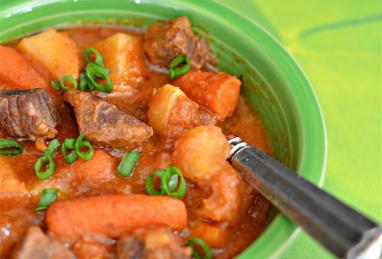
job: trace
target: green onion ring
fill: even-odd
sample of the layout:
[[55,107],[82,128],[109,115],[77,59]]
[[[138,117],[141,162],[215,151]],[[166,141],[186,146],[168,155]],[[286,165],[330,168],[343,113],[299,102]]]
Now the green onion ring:
[[55,201],[57,197],[58,189],[44,189],[43,191],[39,202],[37,208],[35,208],[35,211],[43,211],[47,209],[50,205],[51,204]]
[[[34,169],[35,172],[37,177],[41,180],[45,180],[52,176],[55,170],[55,164],[51,156],[49,156],[43,155],[45,156],[40,157],[35,164]],[[48,165],[46,170],[41,172],[40,170],[42,169],[45,164],[49,164]]]
[[140,157],[140,155],[138,152],[134,151],[129,151],[125,153],[117,169],[117,171],[120,175],[125,176],[131,176],[132,173],[134,168]]
[[[66,139],[65,139],[61,149],[63,156],[65,160],[68,164],[72,164],[73,162],[77,160],[78,156],[74,149],[76,139],[72,138],[68,138]],[[72,150],[72,151],[68,156],[67,151],[68,150]]]
[[15,156],[22,153],[24,149],[22,145],[15,140],[11,139],[0,139],[0,156]]
[[160,185],[160,191],[158,192],[155,187],[154,182],[155,177],[157,177],[161,178],[162,176],[165,172],[165,170],[158,170],[153,173],[149,174],[146,179],[146,192],[150,195],[159,195],[164,194],[164,192]]
[[44,156],[48,156],[50,157],[54,156],[57,150],[61,144],[60,143],[58,139],[56,139],[52,140],[49,144],[48,147],[44,153]]
[[178,55],[177,57],[173,59],[169,67],[169,76],[171,80],[173,80],[189,72],[189,71],[191,67],[191,58],[186,55]]
[[[94,150],[93,147],[89,141],[84,140],[85,137],[84,134],[80,134],[80,135],[75,142],[74,147],[74,149],[78,156],[84,160],[91,160],[94,154]],[[81,149],[87,147],[89,151],[85,152],[81,152]]]
[[87,87],[87,83],[86,76],[83,72],[80,76],[80,80],[79,87],[81,91],[86,91]]
[[[193,237],[188,240],[188,244],[192,249],[192,254],[193,258],[198,259],[213,259],[213,255],[211,250],[204,240],[201,239],[196,237]],[[195,246],[196,245],[200,246],[199,247],[203,249],[204,255],[204,257]]]
[[[76,90],[78,88],[78,84],[74,77],[67,75],[61,78],[59,85],[61,90],[66,91],[72,89]],[[66,82],[68,82],[70,83],[72,87],[71,88],[65,85]]]
[[[110,93],[112,90],[112,81],[110,77],[109,76],[110,71],[107,69],[98,65],[95,63],[90,63],[86,66],[85,70],[87,79],[89,80],[88,85],[92,85],[95,89],[103,92]],[[97,79],[101,79],[106,80],[106,84],[102,84],[97,81]]]
[[60,81],[58,80],[52,80],[50,84],[52,88],[56,90],[60,90]]
[[168,188],[170,191],[174,191],[178,186],[179,180],[180,177],[176,174],[172,175],[168,181]]
[[[103,66],[103,59],[100,53],[94,48],[89,47],[85,49],[84,55],[84,59],[85,59],[87,63],[93,63],[93,62],[101,66]],[[91,55],[94,55],[95,59],[93,60],[92,61]]]
[[[182,199],[184,196],[186,192],[186,182],[182,174],[178,168],[174,166],[169,166],[165,171],[161,178],[161,188],[170,197]],[[169,182],[174,175],[178,176],[180,180],[179,186],[177,192],[169,189],[174,188],[178,187],[175,185],[169,186]]]

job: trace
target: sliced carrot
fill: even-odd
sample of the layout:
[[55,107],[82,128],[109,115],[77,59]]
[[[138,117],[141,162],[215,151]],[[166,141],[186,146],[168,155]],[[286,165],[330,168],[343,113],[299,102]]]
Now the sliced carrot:
[[131,231],[141,227],[154,226],[164,226],[168,227],[172,230],[181,230],[187,227],[187,212],[184,203],[180,200],[164,196],[153,196],[133,194],[134,195],[110,195],[89,197],[57,202],[50,206],[47,212],[46,220],[49,230],[60,236],[77,237],[87,233],[101,234],[116,238],[121,236],[124,231]]
[[222,72],[217,73],[198,71],[191,71],[174,82],[174,85],[179,86],[186,94],[189,98],[207,107],[212,111],[221,117],[224,118],[233,114],[237,103],[240,92],[240,88],[241,82],[234,76],[229,75]]
[[71,168],[76,176],[77,181],[83,184],[90,185],[94,185],[112,180],[115,177],[116,163],[112,157],[105,151],[97,149],[94,152],[94,157],[90,161],[86,161],[79,158],[74,164],[72,164]]
[[35,71],[30,63],[19,53],[15,49],[8,47],[0,46],[0,60],[1,58],[0,67],[0,82],[8,84],[8,83],[20,89],[21,88],[29,89],[34,88],[44,88],[48,87],[48,83],[39,73]]

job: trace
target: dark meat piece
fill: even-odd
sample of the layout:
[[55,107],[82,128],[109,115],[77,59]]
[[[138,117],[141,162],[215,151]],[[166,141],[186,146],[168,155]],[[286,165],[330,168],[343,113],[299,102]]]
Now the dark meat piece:
[[208,63],[215,64],[215,61],[208,45],[205,40],[200,38],[193,33],[190,22],[187,17],[180,17],[175,19],[167,21],[166,23],[155,23],[147,30],[144,36],[145,40],[143,45],[145,53],[150,63],[162,67],[168,67],[173,59],[177,56],[183,54],[187,54],[191,59],[192,69],[199,69],[203,67]]
[[117,247],[118,257],[122,259],[139,259],[144,258],[144,243],[141,241],[136,237],[133,237],[127,236],[123,238],[121,238],[118,242]]
[[153,129],[134,117],[127,114],[118,109],[115,105],[111,104],[99,97],[83,92],[71,90],[65,93],[64,98],[68,102],[74,107],[77,122],[81,133],[85,134],[87,139],[99,145],[125,149],[136,145],[150,138],[153,134]]
[[8,137],[23,138],[27,138],[33,140],[40,138],[54,138],[57,133],[56,126],[60,124],[60,116],[54,105],[46,89],[38,89],[22,90],[10,90],[0,91],[0,131],[3,131]]
[[[117,259],[114,255],[111,243],[102,242],[91,240],[85,240],[86,238],[76,242],[72,248],[72,250],[78,259]],[[87,236],[90,237],[91,239],[91,236]]]
[[117,246],[117,252],[119,258],[128,259],[134,259],[138,258],[147,259],[184,259],[191,258],[191,252],[190,248],[182,246],[179,239],[173,234],[169,230],[163,229],[154,229],[148,230],[142,229],[137,231],[131,236],[127,236],[119,239]]
[[40,228],[36,226],[30,227],[22,244],[18,251],[14,254],[13,259],[27,259],[31,258],[48,259],[74,259],[75,257],[65,246],[58,241],[44,234]]

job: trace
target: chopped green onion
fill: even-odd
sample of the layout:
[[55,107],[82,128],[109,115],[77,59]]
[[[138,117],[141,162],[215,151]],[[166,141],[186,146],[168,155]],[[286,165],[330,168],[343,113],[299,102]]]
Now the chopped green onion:
[[44,153],[44,156],[48,156],[50,157],[54,156],[57,150],[61,144],[60,143],[58,139],[56,139],[52,140],[49,144],[48,147]]
[[161,178],[162,176],[165,172],[165,170],[158,170],[154,172],[147,176],[146,183],[146,190],[148,194],[153,195],[159,195],[164,194],[164,192],[160,185],[160,191],[158,191],[156,190],[154,181],[156,177],[157,177]]
[[[69,75],[68,75],[61,77],[61,80],[55,80],[50,82],[51,87],[55,89],[56,90],[60,90],[67,91],[71,89],[77,90],[76,89],[78,88],[78,84],[76,79],[73,77]],[[67,83],[69,83],[71,87],[67,86]]]
[[[91,160],[94,154],[94,150],[90,142],[83,139],[85,138],[84,134],[80,134],[80,135],[75,142],[74,147],[74,149],[78,156],[84,160]],[[83,148],[87,148],[89,149],[85,152],[81,152],[82,147]]]
[[[188,240],[188,244],[192,249],[192,254],[193,258],[198,259],[213,259],[213,255],[211,250],[204,240],[201,239],[196,237],[193,237]],[[202,249],[204,255],[202,255],[198,249],[197,250],[196,245]]]
[[179,180],[180,177],[178,175],[174,174],[175,175],[172,175],[168,181],[168,188],[170,191],[174,191],[178,186]]
[[40,200],[36,209],[34,210],[37,211],[43,211],[47,209],[50,205],[51,204],[56,200],[58,191],[57,189],[44,189],[41,196]]
[[[66,139],[65,139],[61,149],[63,156],[65,160],[68,164],[72,164],[73,162],[77,160],[78,156],[74,149],[75,147],[75,145],[76,139],[72,138],[68,138]],[[72,151],[68,156],[67,152],[68,150],[72,150]]]
[[103,59],[101,55],[96,49],[89,47],[90,48],[86,48],[84,54],[84,58],[88,64],[93,62],[101,66],[103,66]]
[[[174,166],[169,166],[165,171],[165,172],[161,178],[161,187],[168,196],[175,198],[179,198],[179,199],[183,198],[186,192],[186,182],[182,174],[178,168]],[[180,180],[179,187],[176,184],[174,187],[174,181],[172,181],[170,186],[170,181],[172,177],[177,176],[178,176]],[[178,191],[172,192],[174,191],[176,187],[178,187]]]
[[[66,91],[72,89],[76,90],[78,88],[78,84],[75,78],[71,76],[67,75],[61,78],[59,85],[61,90]],[[71,86],[71,88],[66,85],[67,82],[69,82]]]
[[[92,86],[96,89],[103,92],[110,93],[112,90],[112,81],[110,77],[109,78],[110,70],[100,66],[95,63],[90,63],[86,66],[85,70],[86,76],[89,81],[88,82],[88,88],[90,84]],[[106,84],[99,83],[97,79],[106,80]]]
[[186,55],[180,55],[175,58],[172,61],[169,67],[169,78],[173,80],[189,72],[189,71],[191,67],[191,58]]
[[117,169],[118,173],[123,176],[130,176],[132,173],[134,168],[140,157],[140,155],[138,152],[134,151],[129,151],[125,153]]
[[0,139],[0,155],[3,156],[15,156],[22,153],[24,149],[22,145],[16,141],[12,139]]
[[[48,156],[44,155],[38,159],[34,167],[34,171],[35,171],[37,177],[41,180],[45,180],[52,176],[55,170],[55,164],[51,156]],[[40,170],[46,166],[46,170],[44,171],[40,171]]]
[[[60,145],[59,139],[55,139],[50,142],[48,147],[43,156],[38,159],[35,164],[34,169],[35,172],[37,177],[41,180],[43,180],[47,179],[51,176],[52,176],[55,170],[55,164],[52,157],[55,156],[56,152]],[[42,167],[43,168],[46,167],[45,171],[41,171]]]
[[[158,170],[148,176],[146,180],[146,190],[148,194],[153,195],[159,195],[163,194],[167,195],[171,197],[182,199],[186,192],[186,182],[182,174],[178,168],[174,166],[171,166],[164,170]],[[160,181],[160,189],[158,192],[155,187],[154,182],[155,177],[159,177]]]
[[54,80],[53,82],[52,80],[50,84],[52,88],[56,90],[60,90],[60,81],[58,80]]
[[80,80],[79,87],[81,91],[86,91],[87,87],[87,83],[86,76],[83,72],[80,76]]

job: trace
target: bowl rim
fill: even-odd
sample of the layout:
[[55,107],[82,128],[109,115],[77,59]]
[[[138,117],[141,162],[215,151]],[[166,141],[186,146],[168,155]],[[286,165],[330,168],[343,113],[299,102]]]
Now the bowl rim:
[[[112,0],[111,2],[157,5],[168,5],[176,6],[180,8],[192,8],[193,11],[206,13],[221,21],[222,17],[227,20],[234,26],[241,29],[241,33],[248,41],[247,45],[252,43],[264,48],[264,50],[271,60],[276,62],[272,65],[288,76],[282,78],[291,89],[300,91],[300,97],[292,94],[293,100],[292,100],[298,114],[295,114],[300,123],[302,137],[301,151],[299,155],[298,170],[303,176],[308,175],[307,179],[321,187],[325,177],[327,158],[327,136],[326,129],[322,112],[317,96],[312,85],[299,65],[278,40],[265,30],[262,26],[242,15],[237,11],[216,0],[203,1],[203,5],[189,1],[165,0],[160,1],[150,0]],[[239,255],[239,258],[277,258],[285,251],[294,240],[300,232],[300,228],[292,223],[283,215],[278,214],[272,222],[256,240]],[[91,0],[32,0],[28,1],[18,0],[3,0],[3,7],[0,13],[0,20],[13,15],[22,15],[22,13],[31,11],[34,7],[42,5],[47,5],[58,2],[91,2]],[[318,161],[313,162],[313,167],[307,160],[309,152],[314,151]],[[269,241],[273,238],[275,234],[279,237],[270,244]],[[285,226],[281,233],[279,231],[280,226]],[[13,28],[7,28],[7,33]],[[316,127],[308,127],[313,124]],[[92,0],[95,2],[103,0]],[[292,86],[297,82],[297,86]]]

